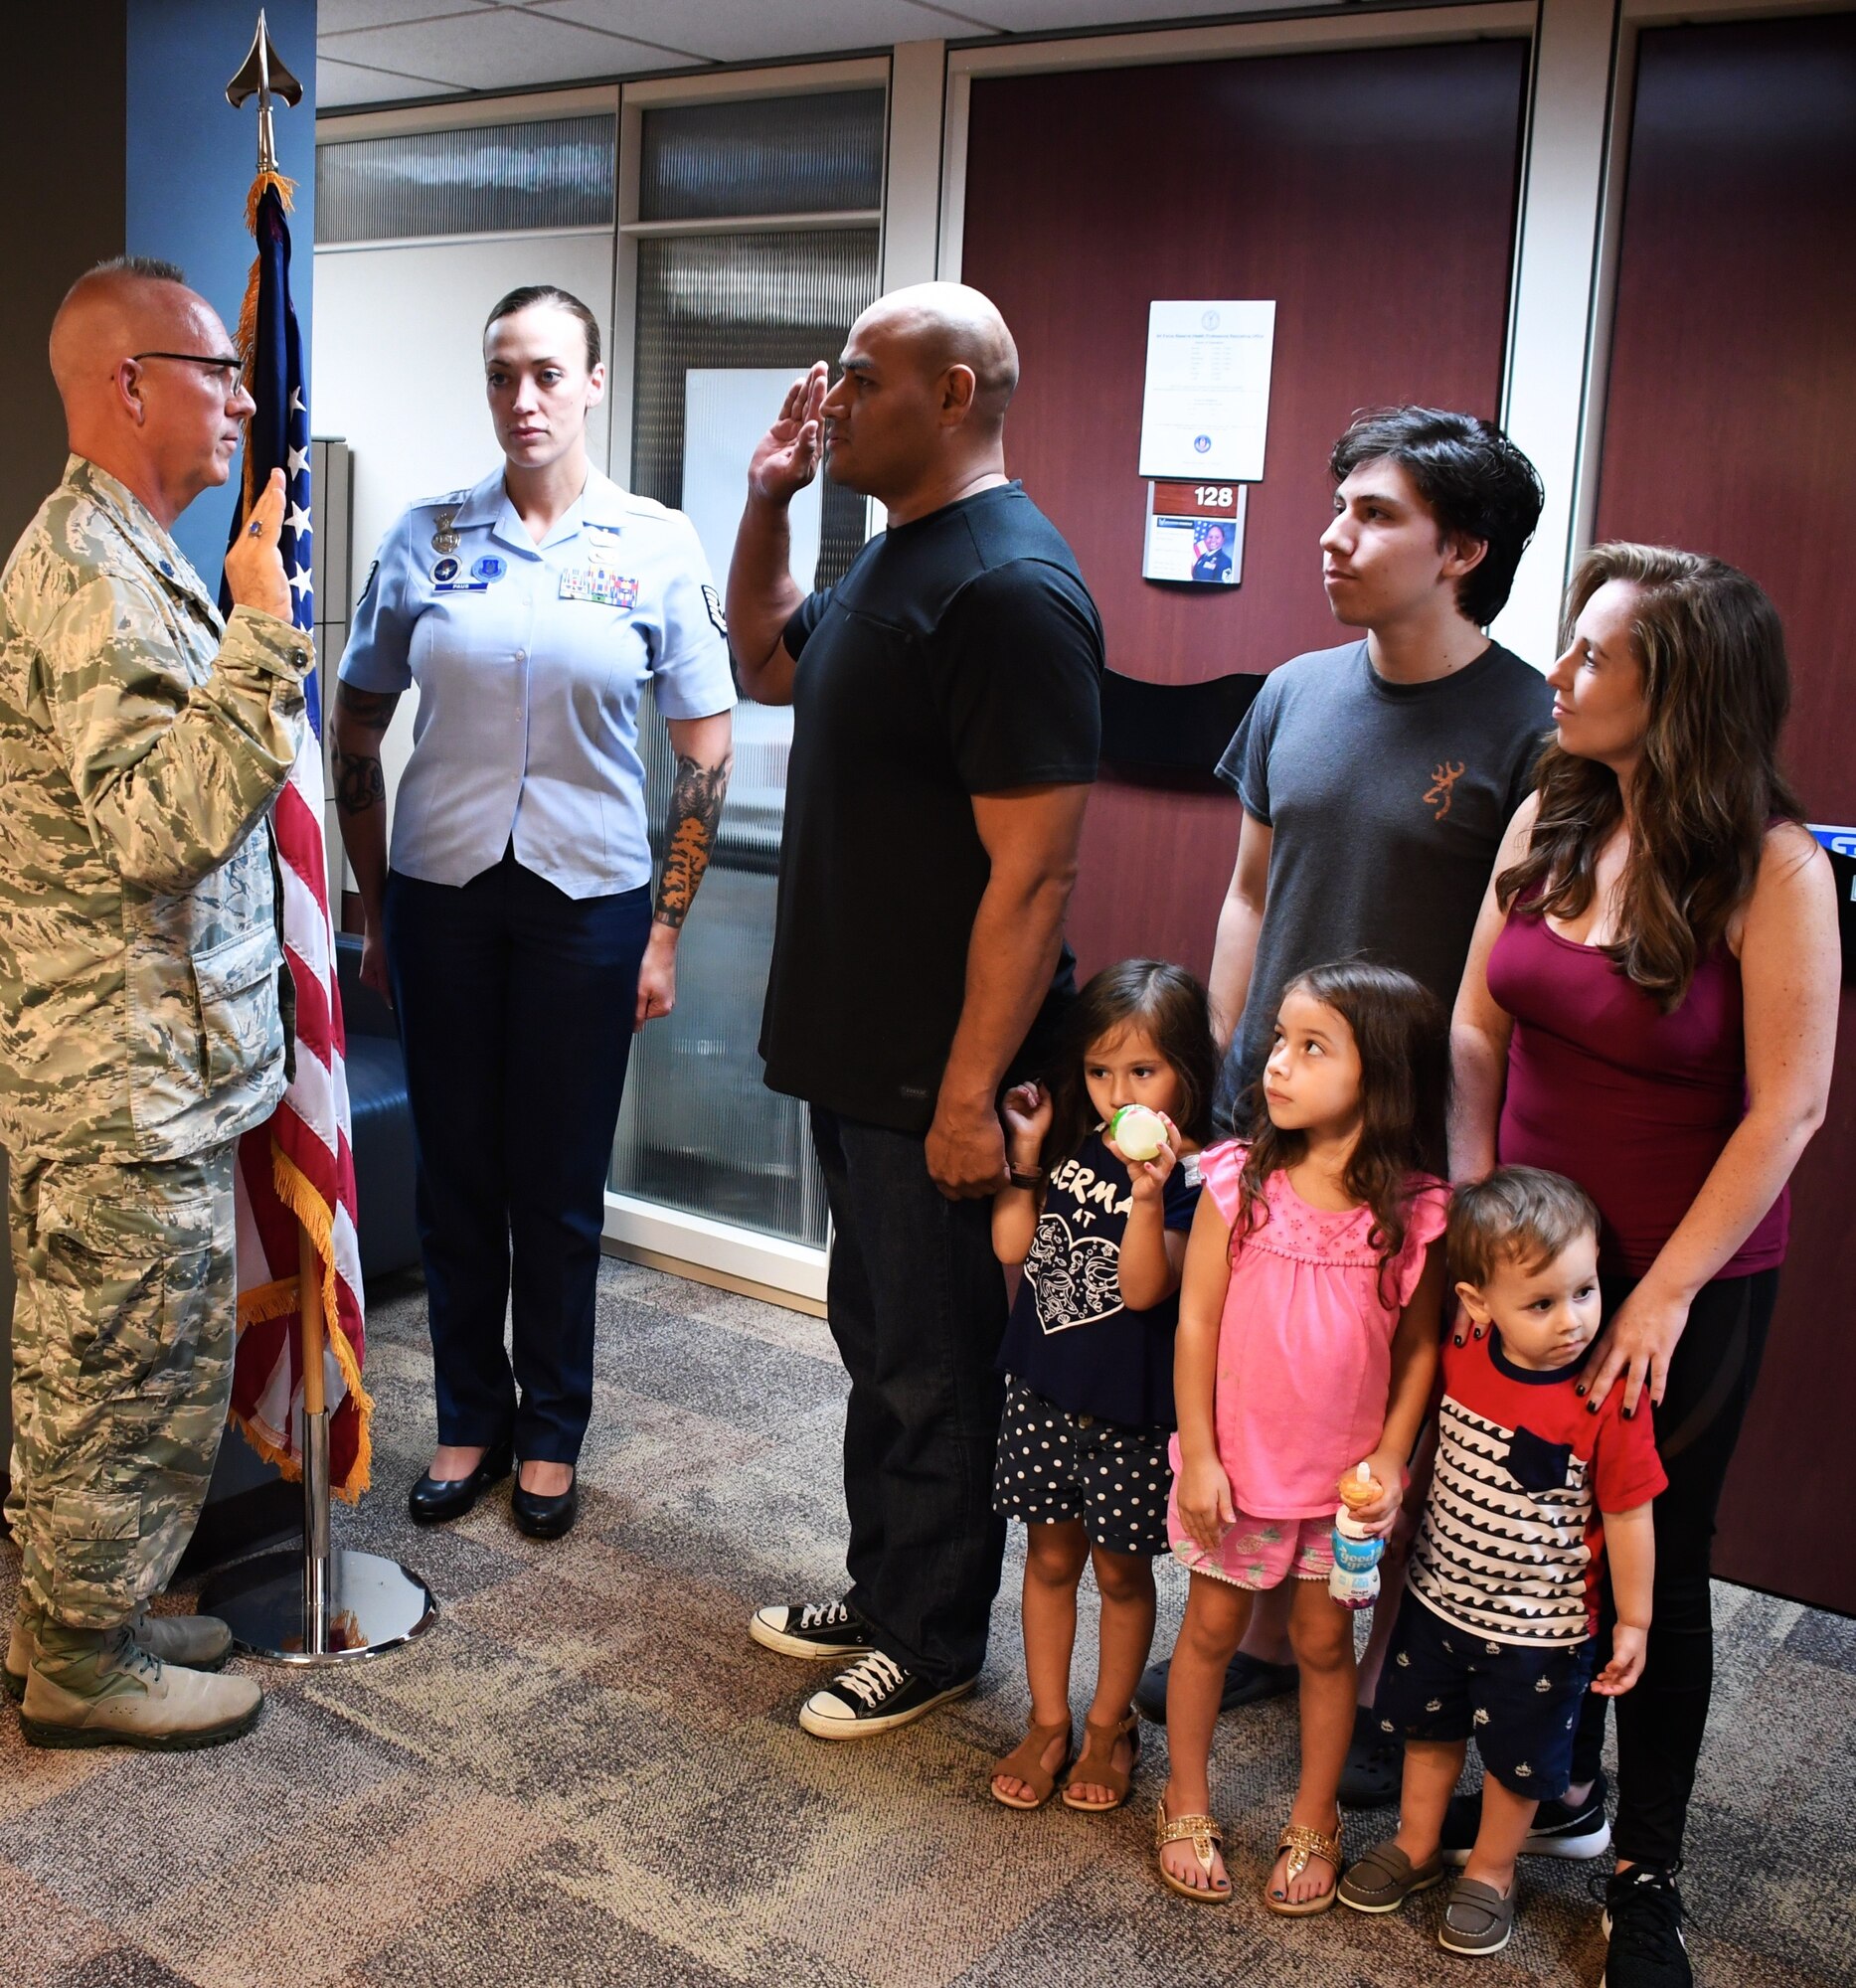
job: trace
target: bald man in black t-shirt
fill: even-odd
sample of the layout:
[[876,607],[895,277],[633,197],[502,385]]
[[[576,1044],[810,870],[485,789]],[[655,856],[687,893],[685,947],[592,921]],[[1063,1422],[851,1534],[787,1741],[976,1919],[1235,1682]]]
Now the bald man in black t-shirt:
[[[795,708],[774,940],[760,1047],[770,1086],[806,1099],[836,1231],[827,1297],[830,1324],[851,1381],[844,1447],[850,1590],[835,1600],[760,1608],[749,1631],[765,1648],[847,1666],[801,1708],[800,1725],[822,1739],[889,1732],[971,1688],[979,1672],[1004,1541],[990,1484],[1002,1395],[993,1363],[1006,1318],[1003,1276],[990,1246],[990,1199],[1009,1177],[996,1101],[1002,1083],[1033,1069],[1074,979],[1062,928],[1099,744],[1100,622],[1068,546],[1003,468],[1003,418],[1017,380],[1016,348],[993,305],[962,285],[925,284],[883,297],[852,329],[835,386],[822,363],[796,383],[754,457],[727,599],[742,692]],[[836,586],[805,596],[789,574],[787,506],[824,460],[833,480],[884,502],[889,521]]]

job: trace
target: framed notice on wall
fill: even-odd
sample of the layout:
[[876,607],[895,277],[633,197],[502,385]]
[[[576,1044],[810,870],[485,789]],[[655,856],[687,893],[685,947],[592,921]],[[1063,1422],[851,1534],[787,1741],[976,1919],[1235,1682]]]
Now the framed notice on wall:
[[1232,481],[1261,481],[1264,469],[1275,313],[1274,300],[1151,301],[1138,469],[1147,478],[1213,478]]
[[1241,580],[1244,527],[1247,508],[1247,486],[1240,482],[1151,481],[1142,574],[1148,580],[1207,585],[1236,585]]

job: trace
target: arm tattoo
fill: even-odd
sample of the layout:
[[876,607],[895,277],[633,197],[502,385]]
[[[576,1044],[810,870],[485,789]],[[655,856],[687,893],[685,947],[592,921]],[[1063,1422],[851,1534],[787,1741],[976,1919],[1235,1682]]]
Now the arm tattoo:
[[667,845],[654,913],[656,921],[674,928],[682,926],[710,860],[732,764],[732,752],[714,765],[705,765],[688,755],[678,754],[671,798],[666,820]]
[[341,813],[348,815],[359,814],[374,806],[383,805],[386,797],[382,764],[378,756],[338,751],[333,754],[337,806]]
[[332,749],[332,761],[338,810],[345,815],[355,815],[385,803],[385,782],[377,746],[392,720],[400,694],[367,691],[344,682],[337,686],[337,710],[340,733],[374,734],[375,751]]
[[340,712],[362,730],[384,733],[390,724],[399,701],[399,693],[375,692],[361,689],[347,682],[339,682],[337,690],[337,704]]

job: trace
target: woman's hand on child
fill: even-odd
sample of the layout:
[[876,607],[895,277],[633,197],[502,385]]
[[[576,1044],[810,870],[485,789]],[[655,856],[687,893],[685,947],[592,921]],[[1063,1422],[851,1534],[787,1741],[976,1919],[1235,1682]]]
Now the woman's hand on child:
[[1181,1523],[1195,1542],[1208,1553],[1215,1552],[1236,1517],[1228,1476],[1215,1457],[1197,1460],[1183,1460],[1177,1483],[1177,1504]]
[[1578,1387],[1592,1412],[1597,1413],[1614,1384],[1622,1384],[1622,1413],[1631,1418],[1645,1395],[1649,1404],[1660,1405],[1664,1395],[1669,1363],[1688,1321],[1689,1299],[1661,1294],[1646,1277],[1626,1298],[1592,1347]]
[[1607,1697],[1619,1696],[1631,1690],[1640,1676],[1645,1663],[1647,1630],[1620,1623],[1613,1626],[1611,1659],[1589,1687],[1593,1692]]
[[1011,1164],[1018,1169],[1030,1172],[1038,1167],[1053,1118],[1052,1094],[1040,1083],[1026,1082],[1014,1086],[1005,1093],[1001,1106]]

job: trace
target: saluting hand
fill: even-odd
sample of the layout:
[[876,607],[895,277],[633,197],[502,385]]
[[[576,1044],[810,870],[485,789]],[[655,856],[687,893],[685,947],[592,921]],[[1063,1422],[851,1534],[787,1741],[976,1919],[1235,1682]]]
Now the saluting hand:
[[749,466],[750,494],[784,505],[815,478],[822,456],[822,404],[828,390],[829,368],[822,360],[791,385],[779,414],[756,448]]
[[287,622],[292,618],[292,595],[278,550],[285,500],[285,482],[282,470],[275,468],[224,563],[225,579],[234,604],[265,612]]

